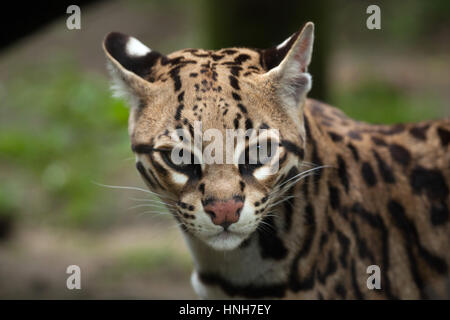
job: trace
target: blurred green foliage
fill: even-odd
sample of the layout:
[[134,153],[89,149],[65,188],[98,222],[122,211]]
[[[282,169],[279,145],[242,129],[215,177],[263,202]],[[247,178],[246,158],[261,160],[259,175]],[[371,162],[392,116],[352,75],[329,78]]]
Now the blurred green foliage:
[[185,255],[176,252],[171,248],[162,246],[157,248],[141,247],[129,248],[125,251],[117,255],[113,270],[109,271],[111,276],[115,278],[121,275],[128,275],[133,272],[142,274],[143,273],[151,273],[157,270],[164,270],[164,272],[175,272],[190,271],[192,267],[190,258],[187,254]]
[[333,103],[351,117],[363,121],[379,124],[392,124],[404,122],[416,122],[439,117],[442,113],[443,107],[439,101],[431,96],[424,95],[412,96],[407,94],[401,89],[387,83],[379,81],[375,79],[367,79],[358,83],[355,87],[344,90],[334,90],[332,96]]
[[102,222],[106,217],[105,202],[100,196],[102,190],[92,182],[99,181],[119,165],[113,163],[130,156],[126,128],[128,112],[122,101],[112,98],[108,89],[108,83],[104,78],[94,74],[81,73],[75,62],[69,59],[57,59],[49,64],[28,66],[19,72],[4,85],[2,92],[7,94],[3,96],[0,123],[0,163],[4,171],[0,176],[10,182],[0,187],[0,211],[8,211],[19,207],[24,214],[29,214],[31,218],[45,214],[49,220],[69,225],[83,226]]

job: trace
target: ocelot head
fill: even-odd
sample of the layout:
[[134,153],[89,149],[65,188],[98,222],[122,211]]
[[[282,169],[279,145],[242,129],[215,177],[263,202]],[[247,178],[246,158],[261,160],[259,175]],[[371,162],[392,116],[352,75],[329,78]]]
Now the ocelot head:
[[186,233],[200,239],[216,250],[235,249],[259,227],[263,227],[265,217],[270,216],[271,212],[297,177],[297,169],[302,163],[305,145],[305,134],[302,108],[311,85],[311,75],[306,71],[311,59],[314,25],[308,22],[304,28],[277,46],[268,49],[228,48],[215,51],[196,49],[186,49],[165,55],[149,48],[133,37],[114,32],[107,35],[103,44],[112,78],[114,92],[127,98],[130,105],[129,133],[138,171],[150,189],[161,196]]

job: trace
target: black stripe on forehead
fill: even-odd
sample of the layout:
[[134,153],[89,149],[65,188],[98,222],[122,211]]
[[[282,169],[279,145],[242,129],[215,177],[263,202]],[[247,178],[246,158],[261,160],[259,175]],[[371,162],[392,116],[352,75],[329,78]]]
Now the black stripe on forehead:
[[220,52],[227,55],[232,55],[238,52],[237,50],[233,49],[223,49],[218,52]]
[[246,61],[252,58],[247,54],[241,54],[235,58],[234,61],[237,64],[241,64]]
[[181,89],[182,84],[181,79],[179,75],[179,72],[181,67],[179,66],[177,66],[170,70],[169,74],[172,79],[173,79],[174,83],[174,90],[177,91]]

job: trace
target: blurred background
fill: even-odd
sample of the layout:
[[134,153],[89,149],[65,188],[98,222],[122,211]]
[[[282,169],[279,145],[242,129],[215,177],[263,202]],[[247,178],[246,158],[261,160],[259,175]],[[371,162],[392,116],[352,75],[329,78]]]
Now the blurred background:
[[[450,116],[450,22],[448,17],[450,2],[446,0],[370,1],[353,0],[331,1],[283,1],[249,0],[207,1],[163,0],[133,1],[85,1],[81,3],[81,30],[67,30],[65,8],[60,1],[57,7],[40,3],[36,9],[28,7],[14,12],[9,9],[2,10],[2,22],[0,60],[0,299],[31,298],[91,299],[108,298],[182,299],[196,297],[190,286],[191,260],[179,230],[163,208],[139,206],[150,196],[145,192],[104,187],[98,184],[145,188],[135,169],[127,133],[127,109],[123,101],[111,97],[101,42],[109,31],[119,31],[135,36],[151,48],[166,53],[188,47],[215,49],[228,46],[268,47],[279,44],[309,20],[316,23],[316,39],[311,70],[314,88],[310,96],[339,107],[353,117],[373,123],[393,123],[422,120]],[[65,269],[72,263],[81,267],[82,290],[67,290]],[[371,3],[381,7],[381,30],[368,30],[366,9]],[[21,34],[15,26],[28,24],[31,29]],[[34,15],[36,19],[23,19],[23,9]],[[41,23],[31,24],[38,18],[42,18]]]

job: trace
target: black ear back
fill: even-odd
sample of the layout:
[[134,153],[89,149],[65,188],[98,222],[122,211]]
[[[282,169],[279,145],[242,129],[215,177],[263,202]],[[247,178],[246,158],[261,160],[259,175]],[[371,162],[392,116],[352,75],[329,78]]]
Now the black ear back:
[[303,107],[303,103],[312,85],[312,78],[307,69],[311,61],[314,38],[314,24],[308,21],[300,32],[294,34],[278,46],[265,50],[262,55],[265,66],[268,70],[263,79],[275,83],[276,93],[284,108],[296,118],[298,118],[298,110]]
[[134,73],[143,78],[148,78],[151,72],[152,67],[156,64],[157,60],[163,56],[159,53],[148,48],[136,39],[127,35],[117,32],[111,32],[106,37],[104,41],[104,47],[108,54],[115,60],[125,69]]
[[300,34],[300,30],[288,38],[282,43],[276,46],[263,50],[262,54],[263,64],[264,68],[268,71],[278,66],[286,56],[290,49],[297,39]]

